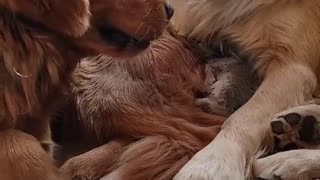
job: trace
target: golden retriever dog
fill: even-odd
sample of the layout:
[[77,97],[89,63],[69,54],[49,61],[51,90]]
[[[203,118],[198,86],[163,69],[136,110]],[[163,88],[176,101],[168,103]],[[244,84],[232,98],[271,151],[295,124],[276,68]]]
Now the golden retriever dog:
[[[123,179],[130,180],[164,180],[171,179],[192,156],[210,142],[218,132],[223,121],[224,117],[206,113],[196,106],[195,101],[196,97],[203,97],[207,90],[204,81],[204,60],[196,43],[185,39],[168,30],[158,39],[152,42],[149,48],[134,58],[115,58],[108,56],[100,56],[96,58],[89,58],[82,61],[74,72],[72,85],[75,105],[78,116],[76,124],[82,125],[79,132],[84,133],[84,138],[92,142],[97,142],[96,147],[89,151],[66,161],[60,169],[69,174],[75,179],[97,179],[101,178],[107,180]],[[72,131],[67,127],[67,132]]]
[[[274,143],[281,146],[295,139],[308,145],[317,144],[319,138],[318,119],[319,105],[308,105],[300,107],[295,107],[307,104],[317,94],[319,78],[320,42],[320,1],[274,0],[267,1],[263,0],[244,0],[240,1],[226,0],[172,0],[171,2],[176,8],[176,15],[174,22],[181,33],[197,40],[209,42],[213,46],[223,45],[232,49],[241,57],[249,61],[263,79],[261,84],[251,99],[227,119],[220,132],[213,141],[194,156],[173,179],[178,180],[198,179],[231,180],[239,180],[248,178],[252,172],[252,162],[254,175],[264,179],[310,179],[320,176],[319,165],[319,155],[315,155],[318,150],[298,150],[281,153],[254,161],[255,157],[260,150],[272,145],[271,136],[275,137]],[[296,108],[283,111],[292,107]]]
[[159,36],[168,23],[168,19],[172,16],[173,11],[163,0],[147,0],[143,2],[136,0],[119,0],[115,1],[103,0],[70,0],[66,1],[58,0],[34,0],[30,1],[10,0],[0,0],[0,75],[1,79],[0,90],[0,157],[1,161],[0,168],[0,179],[7,180],[50,180],[65,179],[63,175],[59,174],[47,152],[51,151],[51,136],[49,123],[50,115],[63,100],[63,95],[67,92],[72,72],[81,58],[91,55],[96,55],[103,53],[114,55],[132,55],[148,47],[150,41]]

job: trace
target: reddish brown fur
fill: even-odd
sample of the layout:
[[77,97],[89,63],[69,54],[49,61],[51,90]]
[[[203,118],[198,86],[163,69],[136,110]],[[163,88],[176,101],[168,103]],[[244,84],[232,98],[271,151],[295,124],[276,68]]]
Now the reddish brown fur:
[[[202,58],[196,48],[188,41],[172,33],[165,33],[163,37],[152,43],[150,48],[136,57],[124,60],[105,56],[83,60],[76,70],[74,76],[73,90],[78,113],[81,123],[89,138],[98,140],[102,144],[115,139],[121,139],[132,142],[127,146],[118,149],[118,153],[107,159],[108,153],[102,153],[101,148],[109,148],[103,146],[69,160],[63,165],[62,170],[70,173],[74,177],[81,177],[91,179],[96,179],[113,171],[106,179],[154,179],[171,179],[178,171],[193,155],[207,144],[217,134],[224,118],[208,114],[203,112],[194,105],[195,93],[207,91],[203,79],[204,79]],[[106,166],[106,162],[115,162],[110,164]]]
[[[56,180],[61,178],[45,151],[41,148],[40,143],[46,150],[50,152],[51,139],[49,121],[49,116],[63,100],[63,96],[67,91],[71,74],[79,60],[88,55],[96,55],[100,52],[115,54],[121,52],[114,45],[103,41],[95,29],[106,25],[118,28],[119,26],[110,20],[114,14],[104,14],[102,19],[97,17],[110,10],[117,11],[113,8],[119,8],[118,12],[123,19],[122,24],[131,24],[118,29],[144,41],[149,41],[158,36],[167,23],[155,18],[167,19],[162,0],[147,0],[148,3],[136,2],[142,6],[131,10],[141,15],[145,14],[144,9],[152,9],[153,13],[147,15],[144,19],[136,17],[130,17],[126,9],[121,6],[114,6],[113,1],[105,0],[93,0],[90,8],[90,1],[82,0],[34,0],[30,1],[10,0],[0,0],[0,104],[0,148],[1,152],[0,179],[11,180]],[[150,36],[143,36],[139,33],[134,35],[133,29],[138,28],[143,21],[153,19],[152,24],[146,25],[158,29],[154,32],[145,32]],[[91,23],[92,27],[88,32],[90,18],[94,19]],[[122,4],[127,0],[121,0]],[[131,21],[125,18],[133,18]],[[121,53],[126,54],[126,50]],[[91,18],[90,9],[92,13]]]

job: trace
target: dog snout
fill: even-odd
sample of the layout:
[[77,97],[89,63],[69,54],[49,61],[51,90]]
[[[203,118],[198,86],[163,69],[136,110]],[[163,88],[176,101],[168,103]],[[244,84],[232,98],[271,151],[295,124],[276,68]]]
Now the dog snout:
[[165,2],[164,7],[165,5],[165,9],[168,19],[172,19],[171,18],[174,14],[174,8],[167,2]]

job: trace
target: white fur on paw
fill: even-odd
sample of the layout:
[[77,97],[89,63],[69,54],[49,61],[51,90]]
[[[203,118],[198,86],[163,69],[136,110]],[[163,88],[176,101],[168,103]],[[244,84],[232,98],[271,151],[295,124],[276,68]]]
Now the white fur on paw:
[[293,150],[291,151],[282,152],[260,159],[256,160],[254,164],[254,168],[255,176],[262,179],[271,180],[312,180],[320,177],[320,150]]

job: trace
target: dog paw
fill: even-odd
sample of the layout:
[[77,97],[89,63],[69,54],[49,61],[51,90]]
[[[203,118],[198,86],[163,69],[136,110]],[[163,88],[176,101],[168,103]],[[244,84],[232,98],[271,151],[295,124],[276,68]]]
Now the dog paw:
[[320,175],[319,168],[319,160],[320,156],[318,150],[309,150],[303,149],[305,150],[294,150],[277,153],[273,155],[264,158],[258,159],[254,162],[253,169],[254,175],[257,179],[262,180],[315,180],[319,179]]
[[282,149],[289,145],[293,144],[300,148],[314,148],[320,144],[320,105],[305,105],[307,106],[302,106],[290,109],[279,114],[273,119],[271,123],[271,127],[274,139],[275,149]]
[[[280,153],[268,157],[259,159],[255,162],[254,167],[254,171],[256,176],[257,176],[256,180],[296,180],[296,177],[292,175],[294,175],[293,171],[286,171],[289,170],[297,170],[294,166],[290,166],[290,163],[284,159],[283,160],[283,156],[279,156]],[[276,158],[274,158],[278,156],[280,157]],[[294,179],[291,178],[295,177],[294,178]]]

